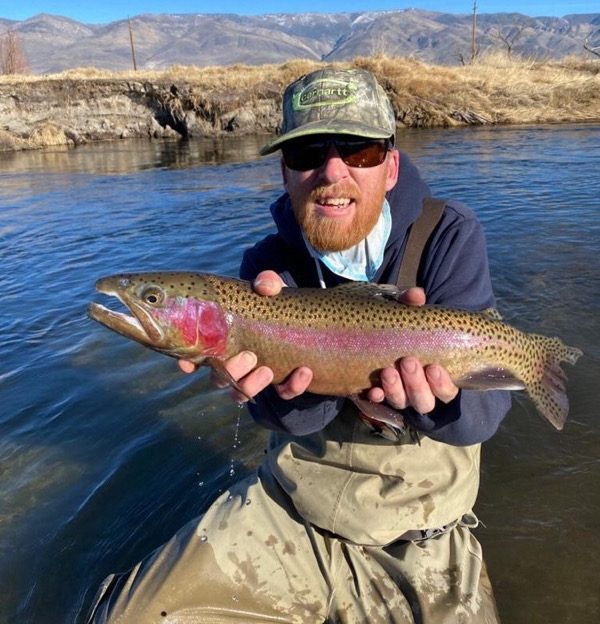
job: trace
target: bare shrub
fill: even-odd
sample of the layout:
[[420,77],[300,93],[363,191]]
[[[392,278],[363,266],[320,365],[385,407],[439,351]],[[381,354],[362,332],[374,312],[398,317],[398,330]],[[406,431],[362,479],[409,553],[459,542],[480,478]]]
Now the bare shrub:
[[12,30],[8,30],[0,41],[0,73],[6,75],[23,74],[27,72],[27,65],[26,58],[17,34]]

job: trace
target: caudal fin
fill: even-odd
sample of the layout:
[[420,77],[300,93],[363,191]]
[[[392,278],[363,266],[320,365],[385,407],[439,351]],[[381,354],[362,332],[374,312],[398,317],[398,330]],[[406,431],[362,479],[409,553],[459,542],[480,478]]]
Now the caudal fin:
[[536,354],[535,363],[527,381],[527,392],[540,412],[556,429],[561,430],[567,418],[569,409],[569,403],[566,391],[566,375],[560,366],[561,361],[575,364],[583,352],[579,349],[565,345],[560,339],[534,335],[530,337],[535,341],[535,347]]

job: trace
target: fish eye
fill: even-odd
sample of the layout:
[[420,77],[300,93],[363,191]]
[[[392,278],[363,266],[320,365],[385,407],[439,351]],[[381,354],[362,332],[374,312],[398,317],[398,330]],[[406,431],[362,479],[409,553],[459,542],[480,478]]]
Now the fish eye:
[[163,292],[159,288],[155,287],[147,287],[141,294],[141,299],[146,303],[150,305],[157,305],[163,302]]

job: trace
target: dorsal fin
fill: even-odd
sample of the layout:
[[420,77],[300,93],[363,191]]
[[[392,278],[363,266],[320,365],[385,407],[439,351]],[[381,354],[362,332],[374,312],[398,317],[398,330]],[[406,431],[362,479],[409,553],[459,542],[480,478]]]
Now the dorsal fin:
[[401,302],[401,295],[406,292],[391,284],[379,284],[364,282],[349,282],[335,286],[335,290],[355,296],[360,296],[368,298],[383,298]]

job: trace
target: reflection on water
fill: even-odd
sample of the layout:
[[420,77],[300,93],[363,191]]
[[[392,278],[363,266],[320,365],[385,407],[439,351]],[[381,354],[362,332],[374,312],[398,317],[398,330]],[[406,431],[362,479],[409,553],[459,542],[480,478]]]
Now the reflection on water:
[[95,175],[110,174],[121,174],[153,168],[187,168],[197,166],[250,161],[257,158],[259,149],[266,142],[267,137],[252,136],[240,138],[223,137],[190,141],[186,140],[157,141],[145,140],[132,140],[81,145],[73,149],[62,146],[27,152],[0,152],[0,170],[4,173],[31,173],[35,172],[90,173]]
[[[79,622],[103,575],[130,566],[204,509],[215,495],[261,460],[266,435],[201,373],[182,376],[173,362],[108,332],[85,318],[86,302],[96,298],[92,284],[101,275],[132,269],[184,268],[234,274],[244,248],[273,229],[266,207],[281,191],[277,157],[257,158],[264,136],[239,139],[159,142],[129,141],[0,156],[0,258],[3,267],[0,324],[0,579],[0,622]],[[577,367],[568,370],[572,410],[565,432],[558,434],[541,421],[527,398],[518,397],[500,432],[484,446],[481,493],[476,510],[486,526],[476,533],[483,544],[504,623],[595,624],[600,616],[600,554],[596,534],[600,504],[600,434],[596,423],[597,381],[600,377],[599,201],[600,127],[591,125],[519,128],[489,128],[401,132],[398,143],[412,155],[439,196],[460,199],[475,209],[485,225],[498,304],[506,319],[526,330],[555,334],[586,352]],[[239,446],[234,431],[240,415]]]

